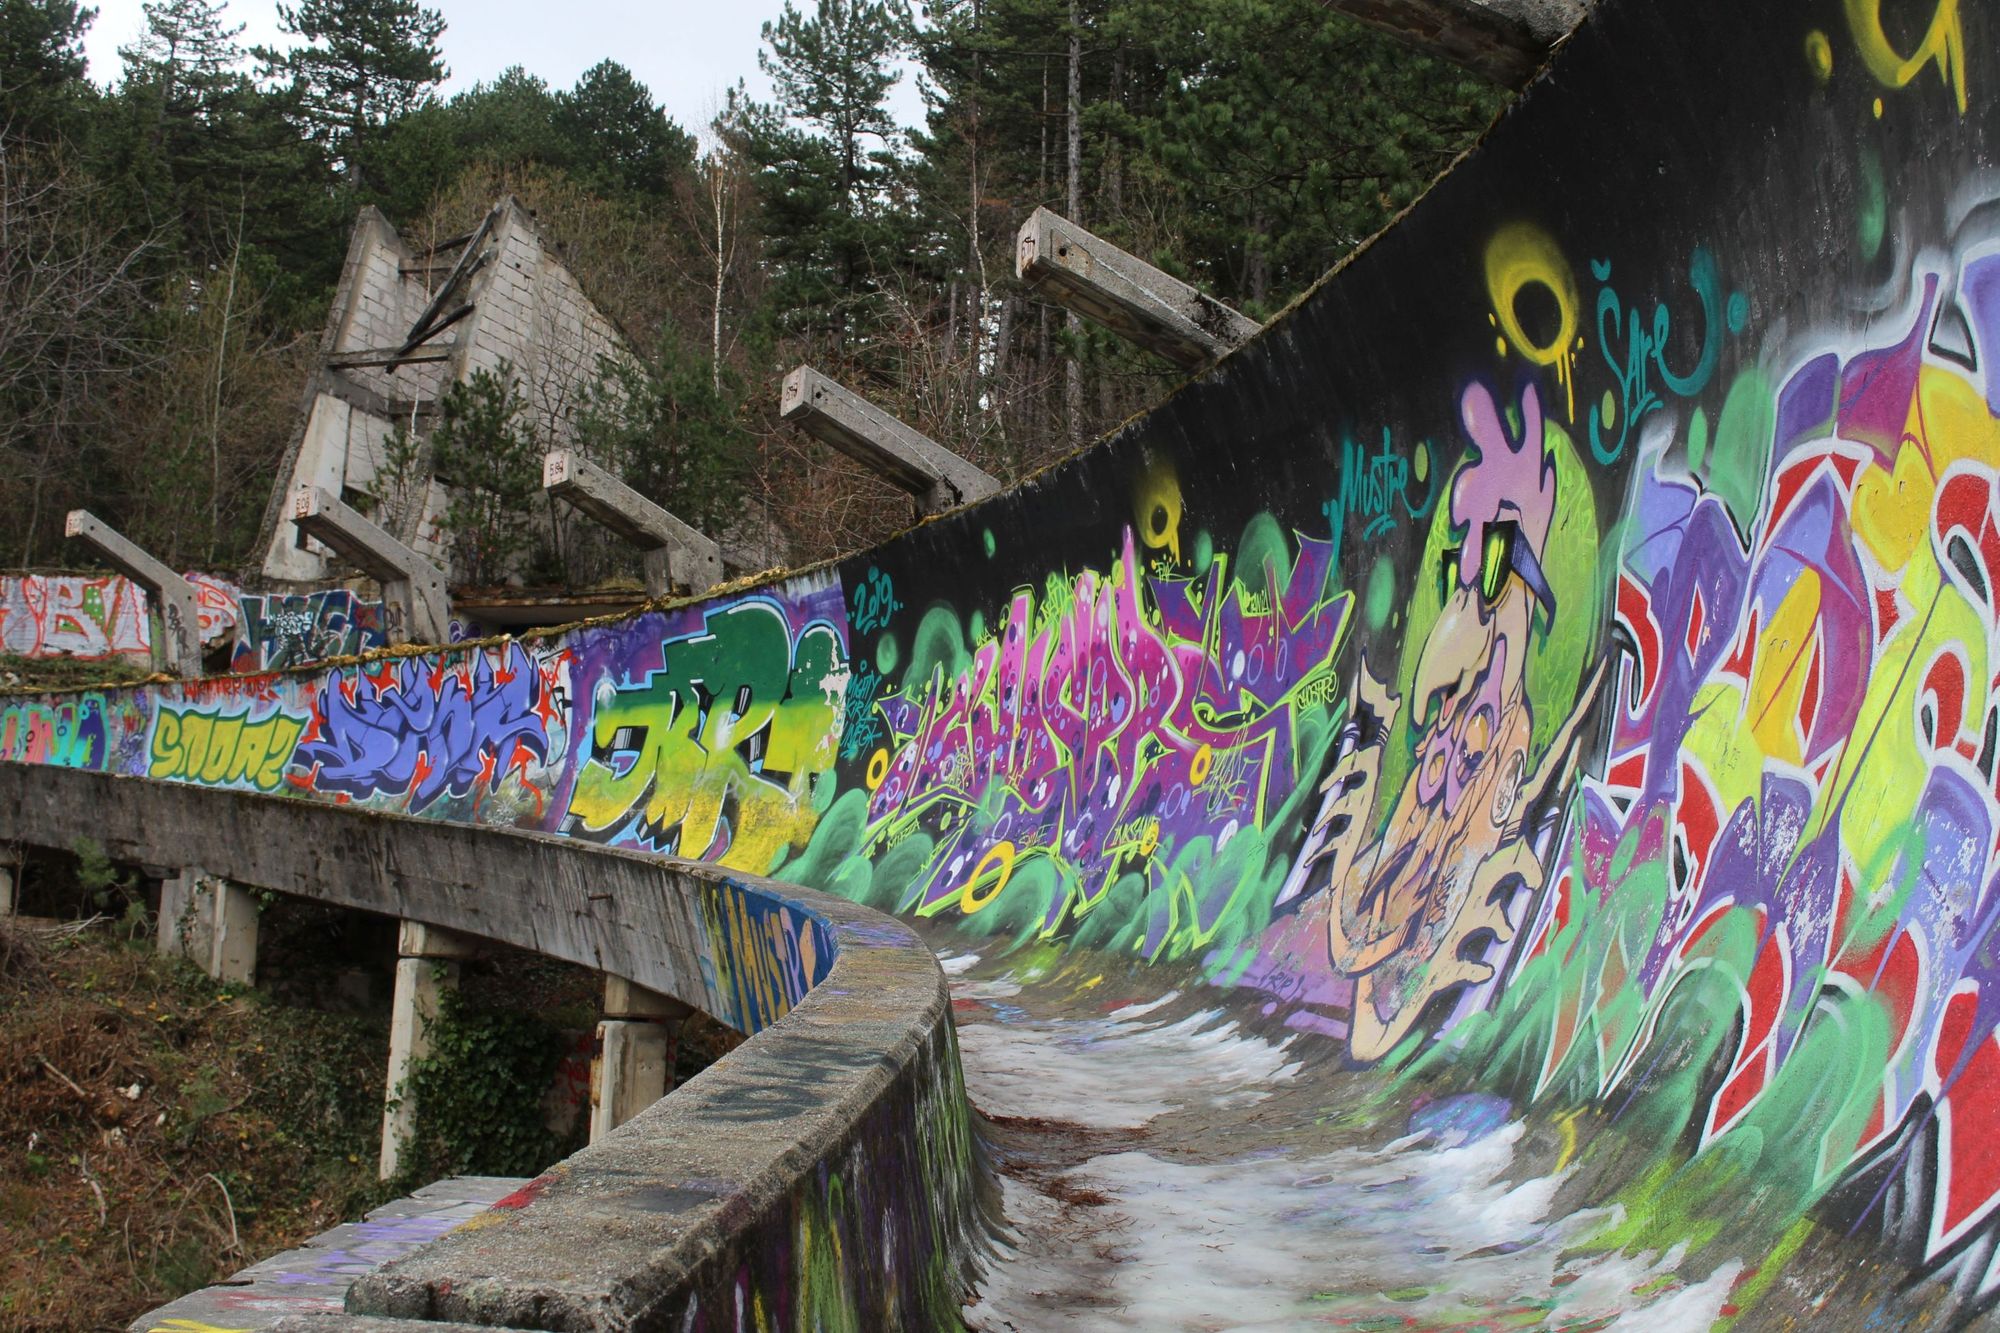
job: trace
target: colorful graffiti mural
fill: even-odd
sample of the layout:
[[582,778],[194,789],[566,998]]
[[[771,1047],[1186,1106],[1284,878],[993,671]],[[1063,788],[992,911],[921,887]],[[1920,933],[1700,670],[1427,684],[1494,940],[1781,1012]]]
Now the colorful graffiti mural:
[[[1895,1264],[1975,1314],[2000,1299],[2000,1180],[1983,1140],[2000,1121],[2000,192],[1993,185],[1995,114],[1973,91],[1992,73],[2000,12],[1955,0],[1896,17],[1862,0],[1759,21],[1776,46],[1652,28],[1619,10],[1593,59],[1685,41],[1679,57],[1757,88],[1751,178],[1817,201],[1801,246],[1669,152],[1593,209],[1569,205],[1543,149],[1562,89],[1523,105],[1463,174],[1257,342],[1158,411],[1010,497],[941,519],[829,571],[544,639],[462,646],[234,691],[189,685],[0,703],[0,756],[343,800],[428,816],[511,823],[779,876],[1035,951],[1170,968],[1392,1090],[1438,1079],[1464,1096],[1422,1103],[1428,1126],[1473,1106],[1484,1124],[1526,1107],[1617,1213],[1595,1244],[1700,1247],[1724,1227],[1759,1256],[1729,1299],[1753,1303],[1809,1233],[1879,1232]],[[746,1022],[785,1011],[819,973],[826,945],[779,917],[707,920]],[[329,600],[244,616],[264,667],[313,655],[367,618]],[[1659,175],[1696,209],[1660,228]],[[1623,162],[1627,141],[1595,138],[1598,162]]]
[[[201,641],[205,648],[231,642],[230,670],[242,675],[282,670],[336,657],[353,656],[386,645],[381,602],[364,600],[345,588],[305,593],[248,593],[213,575],[189,573],[197,592]],[[142,665],[150,662],[151,635],[145,593],[124,576],[28,575],[0,575],[0,652],[29,658],[126,659]]]
[[354,656],[386,644],[381,602],[365,601],[344,588],[304,594],[242,594],[238,603],[239,621],[232,670],[242,674],[281,670],[335,657]]
[[[150,660],[151,637],[145,592],[124,576],[51,575],[0,575],[0,652],[28,658],[67,657],[83,660],[127,658],[143,663]],[[233,636],[238,626],[238,589],[206,574],[188,574],[196,590],[200,639],[205,646]]]
[[848,684],[843,638],[827,615],[838,617],[839,589],[827,586],[798,601],[753,596],[704,612],[682,632],[672,632],[611,664],[595,678],[587,752],[578,768],[561,828],[578,836],[683,855],[763,873],[788,848],[804,842],[815,821],[814,795],[838,753],[842,699]]
[[562,659],[539,661],[516,642],[495,649],[471,649],[447,662],[411,658],[337,670],[316,686],[310,716],[291,761],[302,771],[295,779],[299,787],[347,798],[395,797],[409,813],[422,814],[444,795],[472,798],[550,759],[550,730],[565,711],[566,692],[561,679]]

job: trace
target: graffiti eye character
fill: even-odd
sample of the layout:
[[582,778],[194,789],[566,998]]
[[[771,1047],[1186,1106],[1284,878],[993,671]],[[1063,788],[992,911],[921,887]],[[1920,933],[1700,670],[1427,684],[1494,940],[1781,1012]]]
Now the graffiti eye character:
[[1513,521],[1489,523],[1485,530],[1479,578],[1479,587],[1482,600],[1489,605],[1497,601],[1505,587],[1507,576],[1511,572],[1513,552],[1516,542],[1517,526]]
[[[1487,607],[1496,604],[1505,592],[1510,575],[1518,575],[1531,594],[1552,620],[1555,613],[1555,599],[1530,543],[1521,540],[1518,521],[1497,520],[1485,524],[1482,533],[1477,587],[1480,599]],[[1449,602],[1457,586],[1463,552],[1463,547],[1451,547],[1442,552],[1438,574],[1440,602]]]

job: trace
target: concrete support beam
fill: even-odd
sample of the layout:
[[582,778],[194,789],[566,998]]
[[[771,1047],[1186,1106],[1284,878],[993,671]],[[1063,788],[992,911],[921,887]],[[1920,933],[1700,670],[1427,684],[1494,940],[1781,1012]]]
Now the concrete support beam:
[[1032,290],[1191,371],[1199,370],[1244,343],[1262,328],[1258,323],[1046,209],[1038,207],[1020,230],[1017,241],[1017,273]]
[[605,1019],[597,1026],[598,1051],[593,1070],[590,1141],[594,1143],[662,1097],[671,1089],[672,1070],[681,1026],[692,1011],[687,1004],[616,977],[606,977]]
[[206,874],[200,867],[187,867],[162,881],[161,903],[156,928],[156,947],[161,954],[184,958],[201,967],[213,980],[248,986],[255,978],[260,918],[256,898],[250,890]]
[[0,918],[18,915],[20,865],[18,860],[0,856]]
[[561,498],[643,552],[647,596],[654,598],[669,596],[675,584],[691,592],[701,592],[721,581],[724,573],[719,545],[573,450],[558,449],[544,455],[543,487],[549,494]]
[[411,643],[442,644],[449,639],[449,610],[444,573],[430,562],[323,488],[310,484],[297,487],[293,494],[292,516],[301,548],[307,536],[318,540],[380,582],[383,589],[387,638],[391,645]]
[[417,922],[400,922],[391,1022],[390,1043],[378,1177],[386,1181],[399,1173],[405,1151],[415,1132],[418,1110],[408,1082],[415,1062],[430,1053],[432,1028],[444,993],[458,985],[459,960],[471,955],[476,945],[468,937]]
[[188,580],[135,545],[86,510],[78,509],[67,514],[65,536],[82,542],[146,592],[159,621],[150,639],[154,669],[183,678],[198,676],[202,672],[196,590]]
[[784,378],[779,414],[918,498],[928,512],[936,513],[998,493],[1000,483],[950,450],[812,368],[801,365]]
[[1461,65],[1505,87],[1520,88],[1542,67],[1554,45],[1575,28],[1588,10],[1588,0],[1322,0],[1329,7],[1380,30],[1406,44]]

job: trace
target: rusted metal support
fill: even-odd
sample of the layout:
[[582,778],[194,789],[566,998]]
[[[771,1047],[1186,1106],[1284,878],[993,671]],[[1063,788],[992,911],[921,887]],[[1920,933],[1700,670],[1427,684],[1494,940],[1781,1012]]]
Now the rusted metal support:
[[321,487],[308,484],[297,487],[293,493],[292,518],[301,548],[307,536],[319,540],[382,584],[385,607],[385,632],[390,644],[418,643],[441,644],[449,639],[449,606],[444,575],[436,566]]
[[573,450],[557,449],[544,455],[543,487],[550,495],[563,499],[643,552],[647,596],[654,598],[668,596],[676,584],[691,592],[701,592],[722,580],[724,571],[718,544]]
[[66,516],[65,535],[89,545],[98,555],[145,591],[159,620],[150,637],[152,659],[156,670],[186,679],[200,674],[201,662],[197,592],[185,577],[163,564],[84,509],[76,509]]
[[939,512],[995,494],[1002,488],[997,480],[948,449],[809,366],[800,366],[784,378],[779,414],[918,498],[928,512]]
[[1033,291],[1192,371],[1199,370],[1244,343],[1262,328],[1257,322],[1044,208],[1037,208],[1020,230],[1017,241],[1017,273]]

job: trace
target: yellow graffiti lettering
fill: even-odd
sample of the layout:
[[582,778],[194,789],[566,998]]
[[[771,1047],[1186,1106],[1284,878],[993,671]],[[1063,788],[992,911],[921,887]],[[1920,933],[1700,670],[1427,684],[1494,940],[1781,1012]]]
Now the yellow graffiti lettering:
[[1965,74],[1965,36],[1958,0],[1939,0],[1922,40],[1908,57],[1898,52],[1884,30],[1880,0],[1846,0],[1845,8],[1849,26],[1864,65],[1878,82],[1890,88],[1903,89],[1925,66],[1936,63],[1941,77],[1952,87],[1958,111],[1962,114],[1969,108]]
[[253,721],[247,711],[220,717],[189,711],[162,710],[156,722],[150,750],[149,776],[208,785],[247,786],[266,792],[277,789],[304,726],[300,720],[279,713]]
[[182,748],[179,741],[180,733],[180,715],[164,710],[160,715],[154,730],[151,751],[151,771],[156,774],[164,771],[178,771],[182,764]]
[[1820,579],[1815,570],[1803,570],[1780,604],[1759,640],[1749,699],[1749,726],[1766,755],[1792,765],[1803,761],[1804,740],[1798,712],[1812,666],[1811,656],[1817,644],[1816,628],[1821,604]]
[[708,633],[668,645],[666,666],[642,683],[606,693],[598,703],[592,732],[597,756],[584,764],[568,812],[584,829],[618,832],[656,848],[763,874],[788,848],[802,846],[817,819],[810,800],[813,781],[830,764],[838,713],[822,685],[841,653],[837,639],[826,626],[811,626],[793,643],[782,617],[754,601],[709,617]]
[[[1553,239],[1540,228],[1524,222],[1502,227],[1487,244],[1484,266],[1493,319],[1508,343],[1531,364],[1553,370],[1566,393],[1569,419],[1575,421],[1574,361],[1581,344],[1578,335],[1579,300],[1572,270]],[[1556,328],[1547,342],[1538,342],[1523,326],[1516,302],[1524,292],[1537,287],[1545,290],[1556,306]]]
[[1902,569],[1927,536],[1935,488],[1931,467],[1917,449],[1899,449],[1892,472],[1871,467],[1856,484],[1852,519],[1861,540],[1886,569]]

